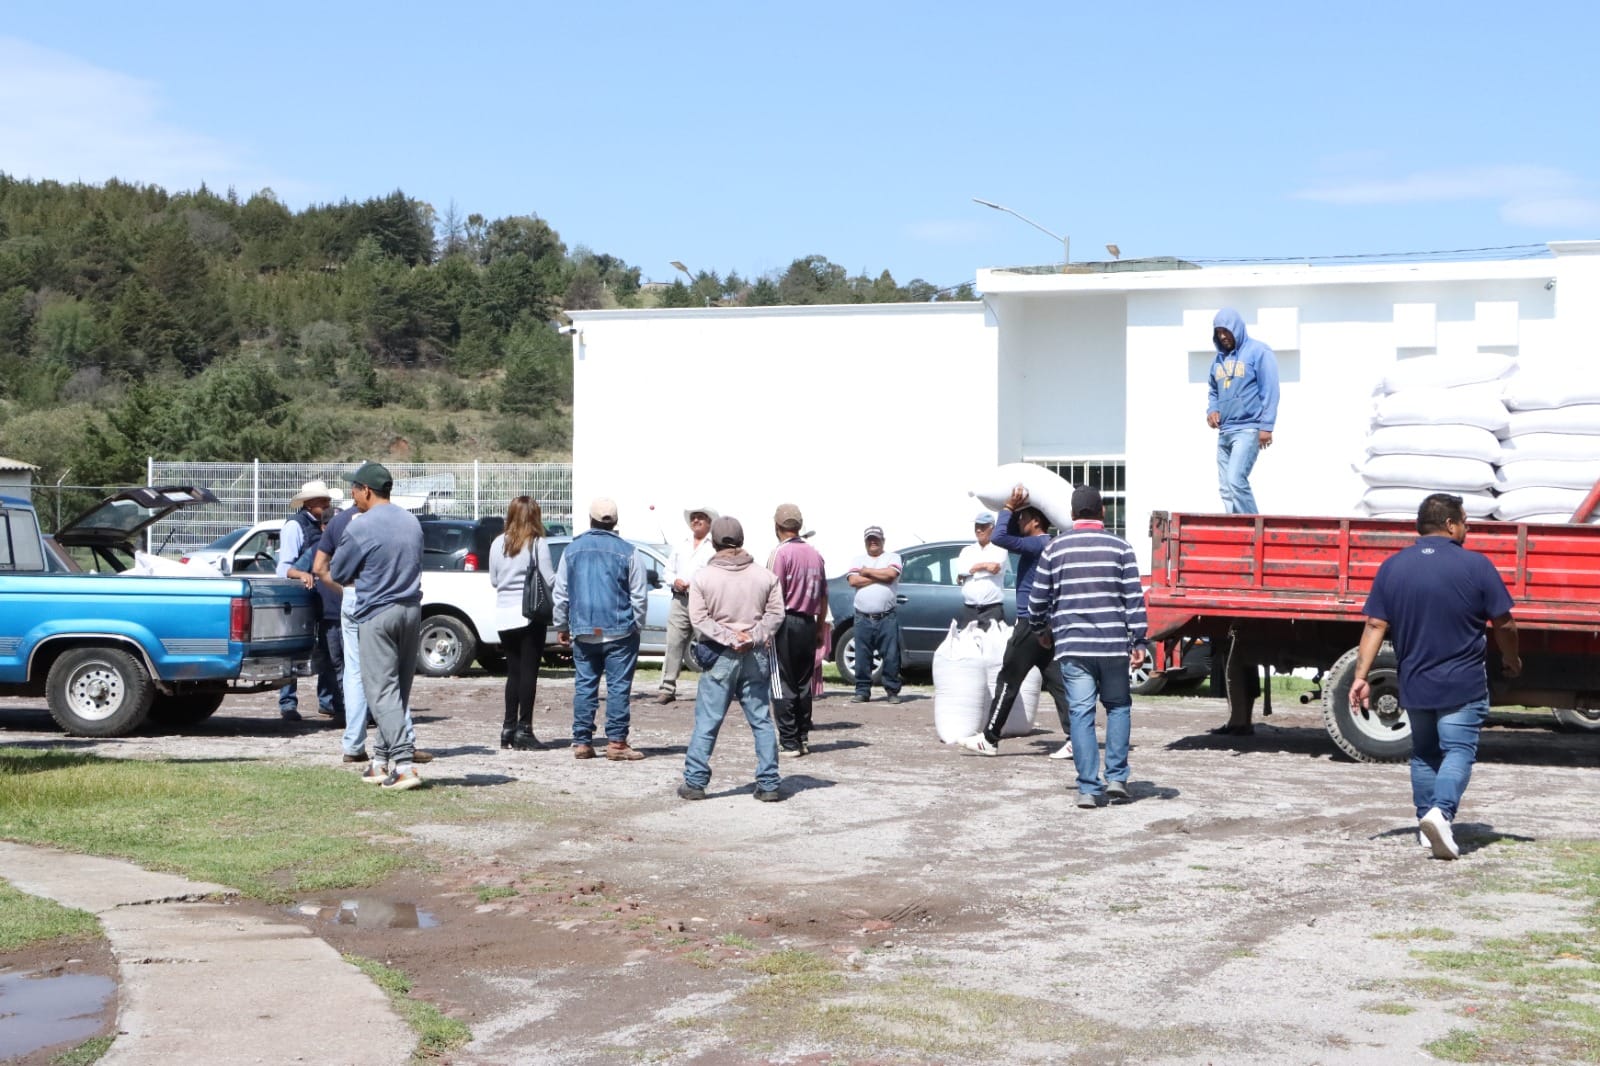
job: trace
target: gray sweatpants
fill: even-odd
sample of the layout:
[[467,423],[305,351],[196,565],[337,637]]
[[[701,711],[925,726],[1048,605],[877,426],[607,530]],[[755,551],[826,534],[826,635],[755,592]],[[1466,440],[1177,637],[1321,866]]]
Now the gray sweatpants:
[[392,763],[411,763],[414,751],[414,735],[408,727],[409,697],[416,666],[420,625],[420,605],[391,604],[357,623],[362,683],[377,732],[374,748],[375,761]]

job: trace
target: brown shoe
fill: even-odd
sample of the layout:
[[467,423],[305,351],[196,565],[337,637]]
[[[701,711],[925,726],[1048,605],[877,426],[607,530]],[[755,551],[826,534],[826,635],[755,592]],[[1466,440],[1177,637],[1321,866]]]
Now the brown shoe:
[[675,692],[661,691],[657,696],[653,702],[660,705],[670,704],[676,700]]
[[605,753],[606,759],[613,761],[637,761],[642,760],[647,757],[641,752],[632,748],[625,742],[610,742],[607,747]]
[[582,760],[595,758],[596,753],[593,747],[588,744],[575,744],[572,746],[574,758]]
[[433,761],[435,755],[422,749],[415,749],[413,755],[413,762],[421,764]]

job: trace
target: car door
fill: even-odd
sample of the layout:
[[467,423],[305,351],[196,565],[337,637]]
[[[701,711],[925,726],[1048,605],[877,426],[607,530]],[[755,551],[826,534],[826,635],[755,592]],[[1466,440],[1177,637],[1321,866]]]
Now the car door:
[[941,544],[908,549],[900,552],[903,564],[897,599],[905,661],[915,665],[931,664],[934,651],[947,635],[950,623],[958,616],[962,605],[962,595],[956,579],[956,559],[964,544]]
[[271,575],[275,573],[282,524],[278,523],[277,528],[259,528],[245,537],[233,551],[230,572],[234,574],[260,574]]

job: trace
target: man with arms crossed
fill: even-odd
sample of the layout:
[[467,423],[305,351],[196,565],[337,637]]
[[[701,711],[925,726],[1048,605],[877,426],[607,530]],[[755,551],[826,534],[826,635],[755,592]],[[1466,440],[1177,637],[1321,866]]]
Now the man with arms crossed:
[[1398,663],[1399,698],[1409,717],[1413,747],[1409,766],[1419,830],[1436,859],[1457,859],[1460,853],[1451,828],[1475,761],[1479,734],[1489,711],[1485,625],[1492,626],[1504,676],[1515,677],[1521,672],[1517,629],[1511,614],[1512,600],[1497,570],[1485,556],[1463,548],[1468,526],[1461,497],[1440,493],[1427,496],[1418,509],[1416,543],[1386,559],[1376,574],[1363,611],[1367,617],[1349,696],[1352,714],[1365,714],[1371,700],[1369,673],[1387,635],[1391,635]]
[[874,653],[882,657],[882,682],[889,704],[900,704],[900,668],[901,632],[895,612],[898,581],[904,566],[899,554],[884,551],[884,534],[881,527],[874,525],[864,530],[865,553],[853,559],[847,578],[849,586],[855,589],[852,637],[855,642],[855,693],[852,702],[870,702]]

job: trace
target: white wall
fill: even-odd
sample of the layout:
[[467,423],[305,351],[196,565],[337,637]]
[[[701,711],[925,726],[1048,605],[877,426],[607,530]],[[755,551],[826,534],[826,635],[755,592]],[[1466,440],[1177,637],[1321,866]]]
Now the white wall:
[[1005,463],[1029,458],[1089,458],[1122,455],[1127,431],[1125,394],[1127,385],[1125,300],[1119,293],[1047,297],[1031,296],[993,300],[995,315],[1000,323],[999,351],[1002,377],[1000,457]]
[[588,500],[605,494],[619,501],[621,532],[636,539],[675,542],[687,535],[681,510],[705,504],[742,520],[749,548],[761,560],[773,544],[771,517],[779,502],[798,503],[832,574],[842,571],[860,547],[860,531],[869,524],[883,525],[891,548],[926,540],[969,537],[976,503],[965,494],[976,473],[996,464],[999,383],[995,333],[979,303],[575,312],[573,476],[576,525],[585,527]]

